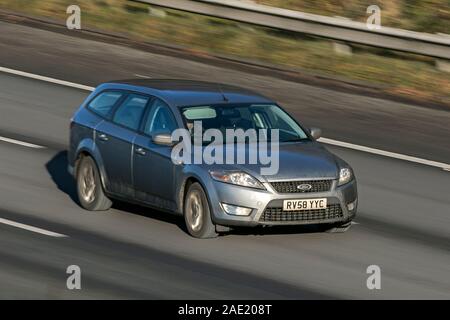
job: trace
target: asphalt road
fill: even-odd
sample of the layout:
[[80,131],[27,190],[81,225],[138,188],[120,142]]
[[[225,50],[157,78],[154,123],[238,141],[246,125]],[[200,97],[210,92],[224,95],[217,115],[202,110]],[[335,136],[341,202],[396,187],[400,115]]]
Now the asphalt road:
[[[0,218],[67,235],[62,238],[51,237],[0,223],[0,298],[173,298],[190,299],[211,298],[300,299],[305,298],[450,299],[450,173],[436,168],[340,148],[328,148],[349,162],[354,168],[359,181],[360,203],[356,224],[345,234],[323,234],[308,228],[281,228],[261,230],[239,230],[229,235],[209,240],[194,240],[184,232],[181,218],[136,206],[119,204],[104,214],[83,211],[75,202],[74,183],[66,171],[66,151],[70,116],[87,94],[81,90],[0,73],[0,135],[44,146],[36,149],[0,141]],[[448,112],[420,108],[298,84],[257,76],[252,84],[251,75],[221,70],[227,80],[240,75],[239,80],[267,91],[271,80],[276,89],[271,96],[283,96],[289,109],[301,120],[306,118],[310,124],[321,125],[328,137],[394,151],[417,155],[427,155],[433,160],[449,162],[448,137]],[[113,74],[119,78],[130,77],[147,61],[148,68],[161,71],[161,65],[169,66],[157,76],[187,77],[198,78],[209,68],[198,63],[128,49],[0,23],[2,40],[8,37],[10,41],[0,41],[0,65],[88,84]],[[77,264],[82,269],[82,289],[71,291],[66,288],[66,267]],[[368,265],[378,265],[381,269],[381,290],[368,290],[366,286]],[[112,68],[112,61],[100,60],[98,72],[88,73],[96,54],[105,47],[117,60],[117,68]],[[401,143],[376,128],[378,123],[384,128],[390,125]],[[128,63],[137,65],[133,71],[124,68],[124,53],[131,54]],[[346,127],[341,124],[348,115],[355,118]],[[425,124],[432,119],[437,124],[433,132]],[[63,56],[61,50],[72,50],[73,55]],[[301,107],[295,108],[295,99],[303,102]],[[356,109],[364,103],[365,113]],[[317,103],[312,106],[303,106],[308,101]],[[396,117],[403,114],[404,124]]]

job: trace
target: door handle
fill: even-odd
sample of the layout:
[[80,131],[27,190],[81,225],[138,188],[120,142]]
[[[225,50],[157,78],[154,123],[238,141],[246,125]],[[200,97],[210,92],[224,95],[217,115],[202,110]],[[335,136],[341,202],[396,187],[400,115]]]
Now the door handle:
[[140,147],[139,147],[135,149],[135,153],[140,154],[138,155],[145,156],[146,154],[146,150]]
[[108,141],[109,139],[107,135],[102,133],[98,135],[99,139],[103,141]]

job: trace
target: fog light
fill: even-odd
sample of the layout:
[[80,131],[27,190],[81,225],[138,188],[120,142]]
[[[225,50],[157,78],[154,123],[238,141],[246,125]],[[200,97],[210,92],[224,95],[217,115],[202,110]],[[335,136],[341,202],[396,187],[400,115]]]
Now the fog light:
[[252,210],[251,208],[241,207],[233,205],[222,203],[221,204],[224,210],[227,214],[241,216],[249,216]]
[[348,211],[352,211],[356,208],[357,202],[357,200],[354,200],[356,201],[347,204],[347,207]]

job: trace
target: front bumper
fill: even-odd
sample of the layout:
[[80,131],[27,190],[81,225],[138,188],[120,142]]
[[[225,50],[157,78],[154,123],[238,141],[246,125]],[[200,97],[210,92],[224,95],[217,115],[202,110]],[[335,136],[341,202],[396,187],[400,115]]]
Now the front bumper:
[[[227,226],[246,226],[269,225],[300,225],[343,222],[350,221],[354,218],[356,214],[358,200],[356,179],[342,186],[337,187],[337,181],[333,180],[330,191],[325,192],[303,193],[277,193],[272,187],[270,183],[263,183],[267,190],[252,189],[224,183],[212,181],[208,189],[208,193],[212,212],[212,218],[215,224]],[[283,211],[283,200],[317,199],[315,198],[327,198],[327,209],[323,209],[299,211]],[[227,214],[219,203],[223,203],[245,207],[253,209],[249,216],[236,216]]]

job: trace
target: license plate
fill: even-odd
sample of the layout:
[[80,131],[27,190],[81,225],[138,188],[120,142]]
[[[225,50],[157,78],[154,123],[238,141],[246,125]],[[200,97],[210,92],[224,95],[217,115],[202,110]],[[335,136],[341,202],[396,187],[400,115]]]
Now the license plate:
[[321,198],[317,199],[308,199],[288,200],[284,200],[283,203],[283,210],[286,211],[307,210],[322,209],[326,209],[327,205],[327,198]]

